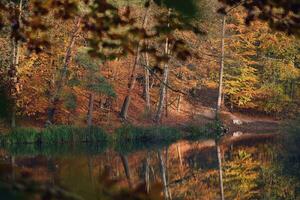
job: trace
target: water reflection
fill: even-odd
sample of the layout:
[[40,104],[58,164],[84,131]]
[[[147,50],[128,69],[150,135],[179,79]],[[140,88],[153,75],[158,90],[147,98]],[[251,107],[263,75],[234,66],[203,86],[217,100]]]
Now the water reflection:
[[10,146],[1,150],[0,175],[0,199],[32,199],[33,195],[37,199],[46,199],[50,197],[54,199],[85,199],[89,200],[106,199],[196,199],[200,200],[233,199],[239,200],[262,199],[296,199],[298,182],[297,177],[289,177],[282,173],[283,169],[279,161],[280,145],[271,137],[251,137],[218,144],[211,140],[194,142],[183,141],[165,146],[161,144],[147,147],[131,144],[125,147],[119,146],[115,149],[110,149],[100,145],[78,146],[58,146],[54,147],[44,146]]

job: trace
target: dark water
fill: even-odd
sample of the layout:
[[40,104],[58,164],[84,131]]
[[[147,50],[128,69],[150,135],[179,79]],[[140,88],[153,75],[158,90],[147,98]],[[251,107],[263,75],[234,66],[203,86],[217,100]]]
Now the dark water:
[[[105,199],[186,199],[209,200],[221,199],[219,165],[215,142],[212,140],[191,142],[183,141],[169,145],[160,144],[144,146],[140,144],[122,144],[110,149],[106,144],[71,146],[45,146],[17,145],[3,148],[0,153],[0,199],[85,199],[90,200]],[[250,137],[227,142],[220,146],[222,163],[224,199],[248,200],[252,199],[271,200],[299,199],[299,161],[297,156],[291,156],[282,145],[280,138],[266,137]]]

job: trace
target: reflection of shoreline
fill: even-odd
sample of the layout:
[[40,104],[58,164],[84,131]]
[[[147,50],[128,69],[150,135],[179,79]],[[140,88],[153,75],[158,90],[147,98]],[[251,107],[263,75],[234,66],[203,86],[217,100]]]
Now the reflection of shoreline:
[[[226,145],[225,146],[233,144],[243,144],[248,143],[248,147],[249,145],[250,147],[252,142],[265,142],[269,140],[272,140],[279,136],[279,134],[260,134],[250,133],[246,133],[237,137],[233,136],[227,136],[223,138],[220,142],[222,146]],[[180,141],[171,145],[170,146],[169,148],[171,152],[176,152],[176,146],[180,144],[181,154],[185,154],[187,152],[191,149],[197,150],[200,151],[206,149],[212,148],[214,149],[216,145],[215,140],[211,139],[212,140],[205,140],[193,142],[187,141]]]
[[[79,155],[67,157],[56,155],[54,159],[54,165],[59,167],[57,169],[59,179],[67,179],[67,188],[76,185],[80,188],[84,181],[90,181],[92,177],[97,177],[106,170],[103,170],[109,167],[109,178],[117,181],[119,187],[127,187],[129,178],[134,188],[143,183],[145,179],[144,168],[145,159],[148,159],[147,163],[148,171],[148,178],[150,185],[157,182],[161,182],[161,178],[164,177],[165,194],[170,195],[168,194],[177,195],[176,187],[186,187],[186,184],[189,185],[186,189],[190,192],[192,186],[190,184],[197,178],[197,184],[202,184],[201,189],[206,186],[204,181],[209,177],[216,175],[216,144],[214,140],[203,140],[194,142],[188,141],[180,141],[169,146],[167,150],[162,147],[159,160],[156,150],[142,150],[130,153],[125,155],[127,159],[126,166],[128,176],[126,181],[126,172],[118,152],[110,150],[104,152],[93,156],[92,166],[88,159],[88,155]],[[49,170],[48,163],[44,156],[37,156],[33,157],[19,156],[16,162],[16,167],[20,169],[26,169],[25,172],[34,175],[34,179],[47,182],[49,178],[53,175],[49,174]],[[236,147],[240,146],[251,147],[256,147],[255,145],[259,143],[272,142],[279,134],[243,134],[235,137],[226,135],[221,141],[223,158],[225,151],[229,151],[232,144]],[[217,191],[216,186],[210,186],[212,191]],[[73,176],[78,176],[78,180],[74,183]],[[85,176],[89,179],[84,180]],[[161,175],[161,169],[164,169]]]

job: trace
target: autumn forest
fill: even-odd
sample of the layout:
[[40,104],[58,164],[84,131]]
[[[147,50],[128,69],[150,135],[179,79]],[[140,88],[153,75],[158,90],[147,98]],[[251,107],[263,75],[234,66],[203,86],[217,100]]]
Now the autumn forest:
[[300,200],[300,195],[300,114],[300,2],[296,0],[285,1],[269,0],[18,0],[0,0],[0,199],[113,199],[151,199],[252,200]]

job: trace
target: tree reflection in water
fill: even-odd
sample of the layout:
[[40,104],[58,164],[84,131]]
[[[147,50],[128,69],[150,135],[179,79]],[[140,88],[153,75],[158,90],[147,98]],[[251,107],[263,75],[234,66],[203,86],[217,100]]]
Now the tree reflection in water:
[[[48,155],[27,154],[21,156],[20,151],[5,149],[1,152],[1,158],[0,170],[1,174],[0,191],[1,199],[31,199],[34,195],[38,199],[46,199],[50,197],[54,199],[131,199],[186,199],[209,200],[221,199],[220,183],[224,183],[224,199],[242,200],[259,199],[296,199],[296,192],[299,185],[299,178],[285,175],[279,159],[284,155],[279,155],[279,145],[273,140],[263,138],[245,142],[242,140],[216,146],[214,141],[187,142],[183,141],[164,147],[150,148],[121,153],[116,151],[107,149],[98,153],[92,153],[73,151],[72,155],[63,153]],[[220,182],[220,170],[223,174],[223,181]]]

